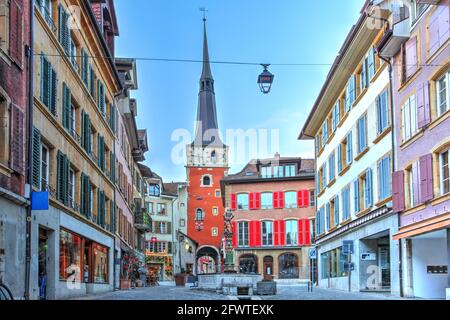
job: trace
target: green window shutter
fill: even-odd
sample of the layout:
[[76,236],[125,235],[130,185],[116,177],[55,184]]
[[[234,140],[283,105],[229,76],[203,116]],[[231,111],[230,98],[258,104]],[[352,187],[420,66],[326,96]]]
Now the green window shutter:
[[31,171],[32,169],[32,185],[37,188],[39,189],[41,188],[40,183],[40,172],[41,150],[41,137],[39,129],[33,128],[33,138],[32,149],[33,153],[32,164]]
[[169,222],[167,224],[167,231],[166,229],[167,234],[171,234],[172,232],[172,224],[173,223]]
[[59,42],[60,42],[62,46],[64,42],[64,10],[62,5],[60,3],[58,10],[59,8]]
[[65,179],[64,183],[65,193],[65,202],[66,206],[70,206],[70,186],[69,188],[70,182],[70,161],[66,155],[65,157],[65,176],[64,174]]
[[110,231],[113,233],[115,233],[115,203],[114,201],[110,201]]
[[64,155],[59,151],[58,150],[57,157],[57,200],[63,203],[64,203],[64,168]]
[[91,123],[89,115],[86,115],[86,128],[87,146],[87,152],[90,153],[92,152],[92,142],[91,131],[92,131],[91,127]]
[[56,116],[57,112],[57,78],[56,71],[51,67],[49,67],[49,70],[51,70],[51,75],[50,80],[51,78],[50,95],[50,112],[54,115]]
[[85,200],[84,202],[85,196],[85,182],[84,173],[81,173],[80,184],[80,212],[82,215],[86,215],[85,206]]
[[64,127],[68,130],[70,130],[70,109],[69,94],[70,94],[67,86],[65,82],[63,82],[62,97],[62,122]]
[[115,155],[111,150],[110,152],[110,178],[113,183],[115,182]]
[[41,94],[41,98],[44,105],[48,108],[50,108],[50,79],[51,75],[50,70],[49,63],[46,57],[42,56],[42,72],[41,76],[42,86],[41,90],[42,90]]
[[85,113],[83,109],[81,112],[81,145],[84,150],[85,148]]
[[101,225],[101,218],[100,220],[101,212],[101,193],[100,189],[97,189],[97,224],[100,225]]
[[86,51],[83,47],[81,50],[81,71],[82,79],[84,83],[87,87],[88,84],[87,79],[87,66],[86,61],[87,63],[87,56]]
[[168,242],[167,245],[168,243],[168,254],[172,254],[172,242]]
[[91,190],[92,188],[90,180],[88,176],[85,177],[86,181],[86,202],[87,214],[87,218],[91,219],[91,214],[92,210],[91,205]]

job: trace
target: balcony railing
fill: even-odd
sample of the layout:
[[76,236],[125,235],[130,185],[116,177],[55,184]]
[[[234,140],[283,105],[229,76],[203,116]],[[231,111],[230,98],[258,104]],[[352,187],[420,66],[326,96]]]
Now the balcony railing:
[[401,46],[410,38],[410,17],[403,13],[398,13],[394,22],[391,29],[389,29],[385,32],[378,45],[378,49],[380,56],[384,58],[389,59],[395,56],[401,50]]
[[150,217],[145,211],[141,209],[142,210],[135,210],[134,214],[135,226],[137,229],[142,231],[149,232],[151,231],[151,221],[152,221]]

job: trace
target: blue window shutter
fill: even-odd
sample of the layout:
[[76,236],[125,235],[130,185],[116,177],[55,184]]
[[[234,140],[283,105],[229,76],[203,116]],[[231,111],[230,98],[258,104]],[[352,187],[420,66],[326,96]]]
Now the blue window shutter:
[[350,132],[347,137],[347,164],[349,164],[353,162],[353,153],[352,146],[353,148],[352,136],[352,132]]
[[334,205],[334,219],[335,225],[339,225],[340,221],[339,210],[339,197],[338,194],[335,198]]
[[317,134],[315,137],[315,148],[316,156],[318,155],[319,151],[319,138]]
[[341,154],[342,150],[342,146],[340,145],[338,145],[337,152],[338,157],[337,162],[338,173],[340,173],[342,170],[342,156]]
[[368,207],[371,207],[373,204],[373,188],[372,169],[368,169],[366,173],[366,183],[367,187],[366,188],[367,192],[366,196],[367,202]]
[[330,203],[327,203],[326,206],[326,230],[329,230],[330,228]]
[[359,182],[360,181],[356,180],[354,182],[354,199],[355,213],[358,213],[360,211],[359,202]]

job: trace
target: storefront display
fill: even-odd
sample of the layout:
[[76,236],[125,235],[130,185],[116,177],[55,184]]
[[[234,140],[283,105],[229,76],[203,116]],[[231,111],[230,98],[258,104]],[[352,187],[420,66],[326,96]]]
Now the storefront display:
[[97,283],[106,283],[108,278],[107,276],[108,266],[108,249],[95,243],[92,244],[93,251],[93,255],[94,277],[94,282]]
[[108,275],[108,263],[109,259],[108,254],[108,248],[94,242],[90,240],[77,235],[67,230],[61,229],[60,234],[60,280],[77,281],[87,283],[92,283],[105,284],[109,282]]
[[61,229],[60,234],[60,279],[63,280],[77,281],[81,281],[82,251],[82,238],[68,231]]

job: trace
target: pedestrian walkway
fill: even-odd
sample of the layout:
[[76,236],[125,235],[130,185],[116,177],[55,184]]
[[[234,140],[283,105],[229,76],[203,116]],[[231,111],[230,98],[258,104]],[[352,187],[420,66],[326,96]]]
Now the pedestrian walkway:
[[[209,291],[204,291],[197,289],[192,289],[188,286],[184,287],[176,287],[173,283],[165,282],[163,285],[154,287],[137,288],[124,291],[117,291],[108,293],[77,298],[72,300],[236,300],[238,297],[227,296]],[[278,294],[274,296],[254,296],[251,300],[404,300],[401,298],[392,296],[385,293],[376,293],[348,292],[329,289],[314,288],[312,293],[307,291],[307,287],[299,284],[295,284],[290,286],[284,285],[277,288]]]

